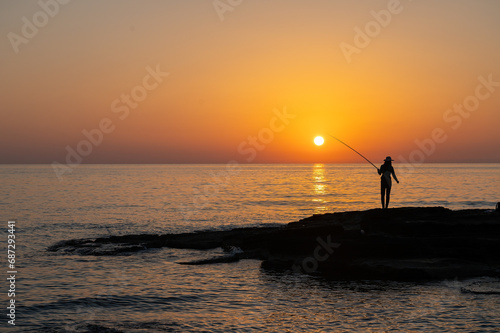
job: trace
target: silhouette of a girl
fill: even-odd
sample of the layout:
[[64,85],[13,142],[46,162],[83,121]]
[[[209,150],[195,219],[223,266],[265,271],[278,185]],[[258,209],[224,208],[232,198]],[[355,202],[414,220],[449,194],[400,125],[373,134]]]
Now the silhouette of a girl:
[[[387,156],[384,164],[378,169],[378,174],[381,175],[381,198],[382,208],[388,208],[389,203],[390,199],[391,185],[392,187],[391,174],[398,184],[399,182],[395,174],[395,172],[391,162],[393,161],[391,157]],[[384,203],[384,196],[385,198],[385,206]]]

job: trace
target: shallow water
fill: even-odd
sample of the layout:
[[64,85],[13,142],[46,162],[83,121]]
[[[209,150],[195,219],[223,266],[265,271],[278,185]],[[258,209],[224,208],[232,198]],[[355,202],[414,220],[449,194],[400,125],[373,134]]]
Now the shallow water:
[[[58,241],[76,238],[145,233],[161,233],[285,223],[318,213],[379,207],[379,177],[370,165],[242,165],[231,171],[224,165],[89,165],[77,167],[60,182],[49,165],[0,166],[1,187],[0,204],[5,226],[2,230],[2,251],[6,254],[7,219],[16,219],[17,248],[16,331],[78,332],[101,331],[107,328],[125,332],[201,332],[290,331],[331,332],[364,331],[369,332],[410,331],[500,331],[500,294],[463,293],[463,288],[479,283],[496,284],[497,280],[439,281],[428,283],[401,283],[382,281],[334,282],[299,274],[287,274],[263,270],[259,261],[247,260],[236,263],[201,266],[183,266],[179,262],[221,254],[223,250],[201,251],[167,249],[147,250],[129,255],[92,257],[49,253],[46,248]],[[500,164],[426,164],[408,172],[404,166],[395,165],[401,184],[394,184],[391,207],[440,205],[450,208],[493,208],[499,199]],[[9,326],[4,314],[1,328]],[[2,303],[7,304],[7,294],[2,292]]]

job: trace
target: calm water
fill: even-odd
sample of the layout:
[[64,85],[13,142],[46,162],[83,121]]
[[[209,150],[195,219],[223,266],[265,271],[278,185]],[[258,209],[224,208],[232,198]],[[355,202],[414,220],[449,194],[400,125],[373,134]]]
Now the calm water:
[[[79,167],[59,181],[49,165],[0,166],[0,204],[2,219],[2,253],[6,254],[7,220],[15,218],[17,239],[16,328],[8,327],[5,309],[0,328],[14,331],[67,332],[118,332],[248,332],[252,331],[329,332],[385,332],[500,331],[500,295],[463,294],[459,289],[474,281],[438,281],[430,283],[399,283],[383,281],[335,282],[298,274],[276,274],[261,269],[259,261],[249,260],[236,263],[201,266],[182,266],[176,262],[214,256],[222,251],[216,250],[206,252],[170,249],[148,250],[130,255],[93,257],[48,253],[45,248],[58,241],[76,238],[145,233],[166,233],[290,222],[316,213],[379,208],[379,177],[371,165],[243,165],[231,170],[224,165],[88,165]],[[391,207],[412,206],[443,206],[454,209],[467,208],[493,208],[500,199],[500,164],[428,164],[411,170],[395,165],[400,183],[393,186]],[[2,308],[6,308],[8,285],[3,283]]]

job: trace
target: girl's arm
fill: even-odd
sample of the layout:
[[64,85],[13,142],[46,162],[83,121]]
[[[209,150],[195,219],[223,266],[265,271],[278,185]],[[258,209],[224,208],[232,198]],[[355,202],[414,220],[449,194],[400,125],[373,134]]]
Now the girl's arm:
[[399,183],[399,181],[396,176],[395,173],[394,168],[392,171],[393,178],[397,181],[395,182]]

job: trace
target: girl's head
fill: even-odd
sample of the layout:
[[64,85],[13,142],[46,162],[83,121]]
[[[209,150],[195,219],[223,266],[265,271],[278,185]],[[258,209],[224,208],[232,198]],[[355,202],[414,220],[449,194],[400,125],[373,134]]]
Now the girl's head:
[[385,164],[391,164],[391,160],[392,161],[394,160],[389,156],[387,156],[384,161],[385,161]]

